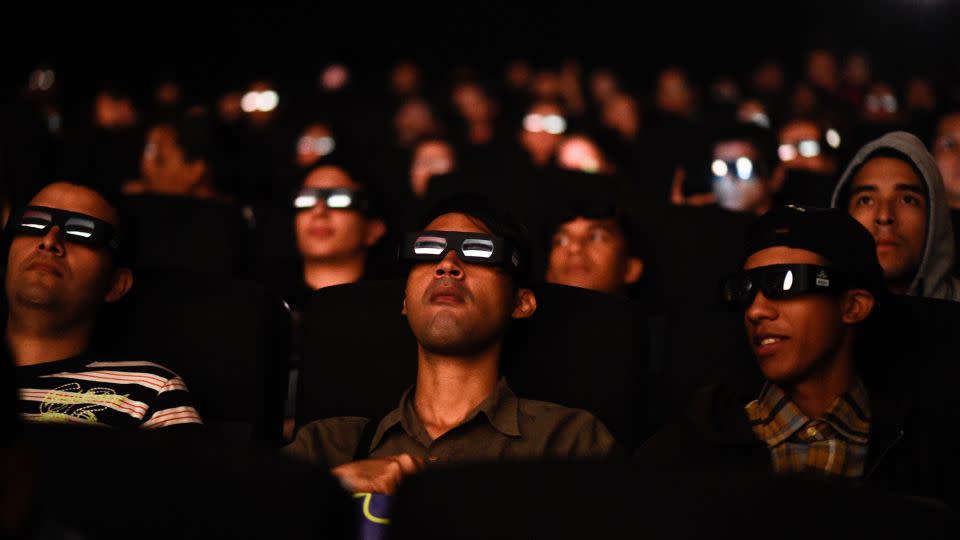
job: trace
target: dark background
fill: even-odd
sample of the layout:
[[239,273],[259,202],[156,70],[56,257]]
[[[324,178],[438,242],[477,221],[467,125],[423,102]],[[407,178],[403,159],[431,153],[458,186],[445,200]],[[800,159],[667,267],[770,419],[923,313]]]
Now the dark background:
[[381,86],[389,63],[408,56],[425,64],[428,76],[446,73],[448,68],[466,64],[497,74],[507,60],[519,57],[546,63],[574,55],[587,67],[601,63],[617,68],[637,86],[649,85],[654,69],[668,63],[682,63],[702,79],[727,70],[742,72],[762,56],[779,58],[791,72],[799,67],[803,54],[812,47],[828,47],[840,53],[864,49],[872,54],[878,74],[932,75],[936,78],[960,79],[958,2],[927,0],[740,2],[711,2],[676,0],[667,2],[487,3],[474,1],[433,4],[354,2],[178,2],[109,2],[9,5],[0,20],[0,45],[2,49],[0,80],[7,91],[22,85],[31,68],[41,61],[54,66],[67,94],[89,96],[105,83],[120,86],[137,94],[166,76],[184,82],[188,93],[203,97],[244,85],[255,77],[270,76],[279,86],[311,84],[322,66],[334,60],[347,61],[361,81]]

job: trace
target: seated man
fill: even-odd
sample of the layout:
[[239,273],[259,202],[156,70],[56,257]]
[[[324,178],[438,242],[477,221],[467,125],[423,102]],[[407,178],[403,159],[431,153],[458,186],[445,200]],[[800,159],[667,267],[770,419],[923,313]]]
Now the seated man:
[[624,215],[611,206],[602,210],[591,211],[583,209],[554,227],[551,241],[545,280],[552,283],[590,289],[609,294],[626,295],[628,288],[643,276],[643,263],[638,246]]
[[21,418],[27,422],[45,422],[150,428],[202,423],[181,378],[162,366],[146,361],[99,362],[89,350],[98,308],[125,296],[134,280],[121,255],[122,228],[117,207],[110,199],[90,188],[66,182],[55,182],[40,190],[27,207],[13,215],[8,228],[10,236],[5,285],[7,304],[6,344],[15,364]]
[[867,144],[856,154],[838,183],[832,199],[832,206],[845,209],[871,232],[876,242],[876,250],[889,289],[896,294],[960,301],[960,286],[952,275],[955,248],[953,231],[945,188],[935,161],[919,139],[906,132],[892,132]]
[[616,443],[604,425],[591,414],[558,405],[516,398],[499,372],[501,346],[511,319],[528,318],[537,308],[535,294],[525,286],[524,273],[530,257],[524,227],[486,200],[460,197],[442,202],[428,215],[432,217],[425,231],[408,234],[401,249],[400,258],[410,264],[402,309],[418,342],[418,370],[415,386],[402,395],[398,408],[379,418],[341,417],[317,421],[303,427],[286,450],[312,463],[329,467],[351,491],[391,493],[402,478],[427,464],[478,461],[497,461],[544,457],[566,458],[607,456],[614,451]]
[[842,210],[801,207],[778,207],[757,221],[748,232],[743,272],[724,281],[724,299],[742,309],[747,337],[765,381],[761,390],[711,384],[697,393],[685,418],[665,428],[640,447],[639,455],[648,461],[734,465],[736,470],[793,474],[828,480],[848,480],[885,490],[948,501],[956,491],[949,480],[941,480],[951,468],[957,448],[950,434],[943,435],[940,426],[954,415],[953,409],[941,404],[936,415],[918,405],[922,398],[938,398],[928,379],[920,394],[903,367],[886,361],[894,342],[885,340],[895,332],[879,331],[877,307],[890,303],[872,238],[866,230]]
[[296,211],[295,230],[298,251],[303,261],[300,292],[287,299],[298,308],[306,291],[358,281],[364,275],[368,251],[385,233],[385,223],[371,214],[370,199],[362,184],[342,165],[319,165],[307,175],[293,202]]
[[770,150],[765,130],[752,125],[737,124],[715,135],[710,162],[710,175],[712,179],[712,190],[716,200],[716,204],[728,210],[762,215],[771,207],[774,194],[779,187],[772,173]]
[[[773,205],[774,194],[779,190],[782,179],[772,172],[772,143],[766,130],[752,124],[733,123],[719,128],[712,136],[707,170],[705,176],[679,167],[674,175],[671,192],[671,203],[679,205],[702,206],[714,204],[730,211],[762,215]],[[709,183],[710,192],[703,192],[700,185],[704,176]]]

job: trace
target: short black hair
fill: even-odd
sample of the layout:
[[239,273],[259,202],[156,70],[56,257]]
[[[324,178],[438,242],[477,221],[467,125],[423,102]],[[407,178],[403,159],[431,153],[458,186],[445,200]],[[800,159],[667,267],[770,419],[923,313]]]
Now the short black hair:
[[[136,222],[132,217],[124,201],[122,193],[118,190],[108,189],[95,182],[63,179],[46,182],[40,188],[33,192],[27,200],[32,200],[38,193],[52,184],[63,183],[79,186],[94,192],[116,211],[117,221],[114,227],[119,240],[119,247],[114,259],[116,266],[130,268],[133,264],[135,249],[134,243],[136,238],[135,227]],[[11,236],[10,231],[11,223],[7,222],[2,243],[2,262],[4,272],[9,252]]]
[[515,246],[520,262],[518,267],[511,275],[515,288],[527,287],[531,284],[530,267],[532,249],[529,232],[526,226],[511,213],[485,196],[474,194],[458,194],[438,201],[423,214],[420,221],[420,229],[424,229],[436,218],[445,214],[457,213],[470,216],[482,222],[494,235],[509,241]]

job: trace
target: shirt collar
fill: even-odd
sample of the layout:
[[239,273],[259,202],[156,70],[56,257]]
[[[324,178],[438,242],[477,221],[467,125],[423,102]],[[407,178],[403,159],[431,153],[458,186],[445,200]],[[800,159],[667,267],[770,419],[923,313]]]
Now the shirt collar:
[[[746,408],[751,427],[756,435],[770,447],[775,447],[792,436],[810,421],[777,385],[768,381],[757,399],[749,403]],[[850,389],[839,396],[825,413],[822,419],[827,423],[844,439],[861,444],[866,444],[869,436],[870,420],[869,404],[865,387],[858,376]]]
[[[519,400],[508,386],[505,378],[501,377],[493,392],[470,413],[460,425],[467,424],[482,413],[493,428],[506,436],[519,437]],[[386,415],[380,422],[371,441],[370,452],[378,446],[387,432],[399,424],[405,432],[426,447],[432,442],[416,412],[413,399],[415,386],[410,386],[401,397],[398,407]]]

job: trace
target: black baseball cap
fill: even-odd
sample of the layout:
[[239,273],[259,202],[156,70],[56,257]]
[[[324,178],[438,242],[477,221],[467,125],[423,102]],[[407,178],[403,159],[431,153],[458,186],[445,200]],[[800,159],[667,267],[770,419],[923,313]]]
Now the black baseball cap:
[[748,229],[744,260],[760,250],[780,246],[808,250],[824,257],[832,268],[843,273],[849,288],[863,288],[878,296],[887,292],[881,265],[877,258],[875,241],[867,229],[842,209],[789,205],[772,209],[760,218]]

